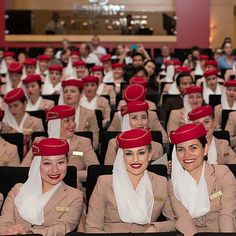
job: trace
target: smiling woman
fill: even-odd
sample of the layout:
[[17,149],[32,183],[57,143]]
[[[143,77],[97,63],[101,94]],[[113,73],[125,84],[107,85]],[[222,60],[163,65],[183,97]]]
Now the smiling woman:
[[162,212],[169,220],[173,214],[169,203],[169,199],[167,191],[167,180],[163,177],[147,171],[147,167],[151,157],[151,142],[152,140],[150,131],[143,129],[134,129],[121,133],[117,136],[117,140],[119,148],[116,156],[112,175],[100,176],[90,199],[88,213],[86,220],[86,231],[90,233],[99,232],[107,232],[111,233],[126,232],[161,232],[172,231],[174,228],[174,222],[170,221],[156,222],[158,217]]
[[34,158],[30,168],[28,180],[23,184],[16,184],[8,195],[2,209],[0,235],[11,235],[32,233],[41,234],[46,236],[55,235],[62,235],[75,229],[79,222],[83,205],[83,196],[81,191],[68,186],[63,182],[67,169],[67,155],[69,148],[68,142],[62,139],[49,138],[35,142],[32,147],[34,156]]
[[210,165],[205,160],[206,155],[207,157],[208,147],[206,137],[207,132],[202,124],[187,124],[170,133],[171,142],[175,145],[172,155],[172,171],[171,180],[169,183],[169,193],[172,207],[177,219],[176,225],[176,229],[185,235],[193,235],[198,232],[204,231],[217,232],[235,232],[236,200],[236,184],[235,177],[227,167],[222,165]]

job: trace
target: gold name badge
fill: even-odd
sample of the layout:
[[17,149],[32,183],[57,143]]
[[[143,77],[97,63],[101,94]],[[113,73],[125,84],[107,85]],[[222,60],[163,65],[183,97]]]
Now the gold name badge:
[[72,155],[79,156],[83,156],[83,152],[79,151],[74,151],[73,150]]
[[210,200],[212,200],[216,198],[221,196],[223,194],[222,191],[219,191],[211,195],[210,196]]
[[56,209],[57,212],[68,212],[69,211],[69,207],[65,207],[57,206]]
[[30,128],[25,128],[24,127],[23,132],[31,132],[34,131]]
[[0,162],[4,162],[9,161],[8,157],[0,157]]
[[162,197],[158,196],[154,196],[154,199],[155,201],[164,202],[165,199]]

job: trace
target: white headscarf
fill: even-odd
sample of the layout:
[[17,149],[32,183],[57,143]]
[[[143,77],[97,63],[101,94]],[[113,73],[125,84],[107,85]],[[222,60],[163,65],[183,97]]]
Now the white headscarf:
[[65,75],[68,75],[74,78],[76,78],[77,77],[75,69],[72,64],[72,60],[70,56],[68,62],[68,63],[65,70]]
[[113,185],[114,193],[117,205],[120,218],[123,222],[132,223],[143,224],[147,224],[151,222],[151,217],[153,208],[154,200],[153,194],[152,185],[146,170],[145,171],[143,176],[140,181],[135,191],[133,187],[130,179],[127,172],[123,157],[123,153],[122,149],[118,149],[113,168]]
[[0,67],[0,74],[6,74],[8,70],[7,67],[5,59],[4,58],[1,60]]
[[20,189],[19,193],[17,195],[14,200],[14,202],[19,213],[19,214],[23,219],[31,224],[36,225],[42,225],[44,222],[44,214],[43,209],[46,204],[58,188],[60,186],[61,182],[60,182],[56,185],[49,191],[45,193],[42,192],[42,181],[40,171],[41,156],[35,156],[30,167],[29,174],[29,176],[27,180]]
[[41,96],[40,96],[36,102],[35,104],[32,104],[30,99],[28,99],[27,106],[26,107],[26,111],[35,111],[39,110],[40,105],[43,99]]
[[56,86],[54,88],[50,80],[49,74],[48,74],[45,79],[42,91],[43,96],[44,95],[50,95],[56,92],[61,91],[61,82],[58,82]]
[[121,130],[122,132],[126,131],[131,130],[131,128],[129,120],[129,114],[125,114],[124,116],[121,115],[121,111],[118,111],[118,115],[121,123]]
[[207,154],[208,158],[207,162],[210,164],[218,164],[217,161],[217,153],[215,139],[213,135],[212,138],[210,145],[209,143],[208,156]]
[[114,82],[113,73],[112,71],[108,71],[105,75],[103,79],[103,82],[106,83],[113,83]]
[[83,94],[80,100],[80,105],[84,107],[85,108],[92,110],[98,109],[97,108],[97,101],[99,96],[98,95],[94,95],[96,96],[89,102],[86,96],[84,95],[86,94]]
[[25,114],[21,121],[21,122],[18,126],[18,124],[15,119],[15,118],[9,110],[7,105],[4,111],[5,113],[2,121],[3,121],[4,124],[10,126],[16,130],[18,132],[23,133],[24,129],[24,126],[25,120],[29,117],[28,113],[25,112]]
[[224,110],[236,110],[236,100],[235,100],[233,105],[230,109],[228,102],[226,92],[226,88],[222,90],[221,99],[221,103],[223,111]]
[[209,95],[213,94],[217,95],[221,95],[221,89],[219,84],[217,83],[216,91],[214,92],[208,87],[206,83],[206,79],[204,79],[203,82],[203,94],[204,102],[205,100],[206,104],[209,104]]
[[97,90],[96,94],[100,96],[101,95],[102,95],[104,88],[104,83],[100,83]]
[[184,119],[186,124],[187,124],[189,123],[188,114],[191,110],[192,111],[191,105],[190,104],[188,100],[189,98],[189,94],[186,94],[183,99],[184,109]]
[[168,82],[173,82],[174,81],[175,69],[174,65],[168,65],[166,71],[166,76],[165,81]]
[[170,86],[169,91],[168,89],[168,94],[175,95],[179,95],[180,93],[179,89],[178,89],[176,81],[174,81]]
[[198,184],[194,179],[189,173],[188,171],[184,170],[179,161],[176,154],[176,146],[174,146],[172,153],[172,170],[171,179],[174,191],[175,196],[183,205],[188,211],[192,218],[197,218],[202,216],[208,213],[210,209],[210,204],[208,191],[206,182],[204,174],[205,172],[205,162],[204,160],[201,176]]
[[61,126],[61,119],[52,119],[54,120],[49,120],[48,123],[48,134],[49,138],[60,138]]
[[203,75],[203,71],[201,67],[200,61],[198,59],[197,61],[194,73],[196,75],[201,75],[202,76]]

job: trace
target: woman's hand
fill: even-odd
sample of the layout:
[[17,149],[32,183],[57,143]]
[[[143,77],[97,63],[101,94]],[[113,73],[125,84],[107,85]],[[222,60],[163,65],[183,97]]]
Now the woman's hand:
[[27,232],[25,228],[21,225],[19,224],[20,225],[15,225],[7,228],[5,231],[5,235],[10,235],[23,234],[27,234]]
[[150,225],[145,231],[145,233],[150,233],[157,232],[157,229],[153,226],[155,225]]
[[169,175],[170,176],[172,172],[172,162],[170,159],[167,163],[167,175]]

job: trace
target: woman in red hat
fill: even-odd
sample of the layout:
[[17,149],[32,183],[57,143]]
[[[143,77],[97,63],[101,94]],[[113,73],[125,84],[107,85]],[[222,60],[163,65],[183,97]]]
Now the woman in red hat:
[[3,54],[1,58],[2,58],[0,64],[0,74],[2,74],[6,75],[8,70],[9,69],[7,69],[10,64],[15,61],[16,56],[14,52],[8,51],[4,52],[3,53]]
[[37,60],[34,58],[26,58],[26,60],[24,62],[24,71],[25,75],[24,78],[30,75],[32,75],[36,74],[36,66]]
[[81,60],[80,60],[73,62],[73,70],[72,77],[74,77],[78,79],[82,79],[87,76],[88,76],[89,72],[85,62]]
[[196,124],[200,123],[203,124],[207,132],[206,138],[208,143],[208,160],[207,160],[209,164],[236,164],[236,154],[231,148],[227,140],[221,139],[214,137],[213,133],[215,129],[215,121],[212,107],[209,105],[205,106],[201,106],[193,110],[188,114],[189,118],[189,120]]
[[[78,177],[80,182],[86,182],[87,174],[87,169],[89,165],[95,165],[99,164],[97,157],[92,147],[90,139],[83,137],[75,135],[74,132],[76,127],[75,118],[75,110],[73,107],[65,105],[59,105],[54,107],[47,111],[46,118],[48,122],[48,136],[51,138],[59,138],[67,140],[69,144],[70,149],[67,155],[68,159],[68,165],[72,165],[76,167],[78,172]],[[33,159],[33,154],[31,149],[22,161],[21,166],[30,166]],[[37,138],[42,139],[43,137]]]
[[42,92],[43,95],[60,94],[61,89],[62,73],[63,67],[57,64],[56,64],[48,67],[49,72],[48,76],[46,76],[43,87]]
[[[162,126],[155,111],[150,111],[149,109],[150,109],[147,102],[145,101],[144,100],[144,90],[143,86],[136,84],[133,86],[139,89],[134,90],[134,93],[129,95],[130,97],[134,96],[134,99],[130,99],[130,100],[127,104],[120,108],[125,108],[133,106],[132,104],[145,104],[145,109],[138,111],[142,111],[142,113],[144,113],[146,118],[145,123],[146,128],[148,128],[152,131],[161,131],[163,140],[164,143],[168,142],[168,138],[166,132]],[[138,114],[135,113],[135,109],[136,105],[134,105],[134,107],[129,111],[133,111],[128,115],[124,116],[124,114],[122,117],[122,113],[125,114],[125,113],[121,111],[117,111],[114,115],[114,117],[108,129],[108,131],[124,131],[130,129],[131,126],[130,121],[132,122],[132,119],[128,119],[123,117],[131,117]],[[137,94],[135,94],[135,90],[138,93],[140,88],[140,95],[138,99],[137,98]],[[135,120],[141,120],[142,115],[138,115],[138,119]],[[146,104],[148,107],[148,111],[146,109]],[[133,125],[134,128],[134,126],[138,127],[137,125]]]
[[101,96],[102,95],[109,95],[110,97],[110,103],[112,107],[114,107],[116,102],[116,93],[113,85],[108,84],[103,81],[104,75],[104,70],[102,66],[93,66],[91,69],[91,75],[99,78],[99,83],[97,91],[97,95]]
[[222,110],[236,110],[236,80],[229,80],[224,83],[225,90],[222,90],[221,99],[221,104],[215,106],[214,111],[216,127],[215,128],[216,130],[220,130],[221,129],[222,117]]
[[9,133],[19,132],[24,134],[24,155],[27,152],[31,134],[33,132],[40,131],[44,131],[42,120],[38,118],[31,116],[26,113],[27,99],[26,99],[24,91],[20,88],[16,88],[7,93],[4,97],[4,101],[7,105],[3,119],[4,129],[2,129],[2,132]]
[[[157,108],[155,103],[151,101],[146,99],[147,91],[147,86],[148,82],[145,78],[139,77],[134,77],[129,80],[130,84],[123,90],[123,94],[122,95],[123,99],[121,100],[120,101],[117,107],[117,110],[120,110],[121,106],[123,106],[127,103],[133,101],[139,100],[140,101],[144,101],[148,102],[149,108],[151,110],[156,110]],[[140,88],[141,85],[144,88]]]
[[85,226],[86,232],[93,233],[100,233],[104,232],[108,233],[141,232],[164,232],[174,230],[174,222],[169,221],[161,222],[155,222],[161,212],[169,219],[172,215],[172,211],[168,203],[167,180],[163,177],[147,171],[147,167],[151,157],[151,133],[144,129],[134,129],[122,133],[117,136],[117,140],[119,148],[115,161],[112,175],[105,175],[99,177],[89,202],[89,207]]
[[88,76],[83,78],[84,89],[80,101],[80,106],[84,107],[91,110],[101,110],[103,115],[103,117],[102,124],[104,128],[107,127],[107,126],[110,121],[110,116],[111,108],[108,100],[105,98],[101,96],[97,95],[98,86],[99,82],[99,78],[94,76]]
[[112,81],[115,85],[115,90],[117,94],[119,94],[121,90],[121,84],[125,82],[124,79],[124,71],[125,65],[122,63],[116,63],[112,64],[112,69],[113,81]]
[[38,74],[42,76],[43,81],[46,76],[48,76],[48,68],[50,59],[47,55],[43,54],[41,54],[37,56],[36,74]]
[[184,124],[189,123],[188,117],[188,113],[192,110],[202,105],[203,103],[203,90],[201,86],[191,86],[187,88],[186,88],[183,94],[184,95],[183,102],[183,108],[171,111],[167,125],[167,132],[169,135],[170,131],[176,130],[176,129]]
[[0,233],[4,235],[29,234],[31,233],[40,234],[47,236],[56,235],[63,235],[74,230],[78,225],[82,211],[83,203],[83,195],[81,191],[67,185],[63,182],[67,169],[67,154],[69,150],[69,144],[63,139],[48,138],[35,142],[32,147],[34,158],[29,171],[29,176],[27,180],[24,184],[16,184],[9,193],[4,203],[1,214],[1,222]]
[[202,124],[187,124],[170,133],[170,141],[175,145],[172,154],[172,170],[171,179],[169,183],[169,191],[172,208],[176,216],[177,220],[175,227],[179,231],[185,235],[191,236],[198,232],[235,232],[236,202],[236,181],[234,176],[227,166],[221,165],[210,165],[204,160],[207,158],[208,148],[206,137],[207,132]]
[[45,99],[41,97],[42,88],[42,84],[41,77],[42,76],[34,74],[32,75],[28,75],[23,81],[24,87],[25,85],[25,90],[27,95],[28,103],[27,101],[26,111],[27,111],[48,110],[54,106],[54,102],[51,100]]
[[[129,102],[126,106],[121,107],[121,114],[122,118],[121,125],[121,130],[124,131],[137,128],[141,128],[148,129],[148,119],[149,121],[148,112],[148,103],[139,101]],[[152,151],[151,162],[154,164],[166,164],[166,160],[163,159],[165,158],[161,158],[163,155],[163,148],[160,143],[159,143],[152,141]],[[108,146],[105,158],[105,164],[108,165],[113,165],[114,163],[118,148],[115,137],[114,139],[109,140]]]
[[62,89],[59,100],[59,105],[66,105],[74,107],[76,111],[75,118],[76,126],[75,130],[78,131],[91,131],[93,134],[93,147],[95,150],[98,148],[98,144],[99,130],[97,120],[95,114],[95,112],[91,110],[84,107],[80,106],[80,103],[81,93],[83,89],[83,81],[78,79],[67,79],[69,80],[64,80],[62,83]]

